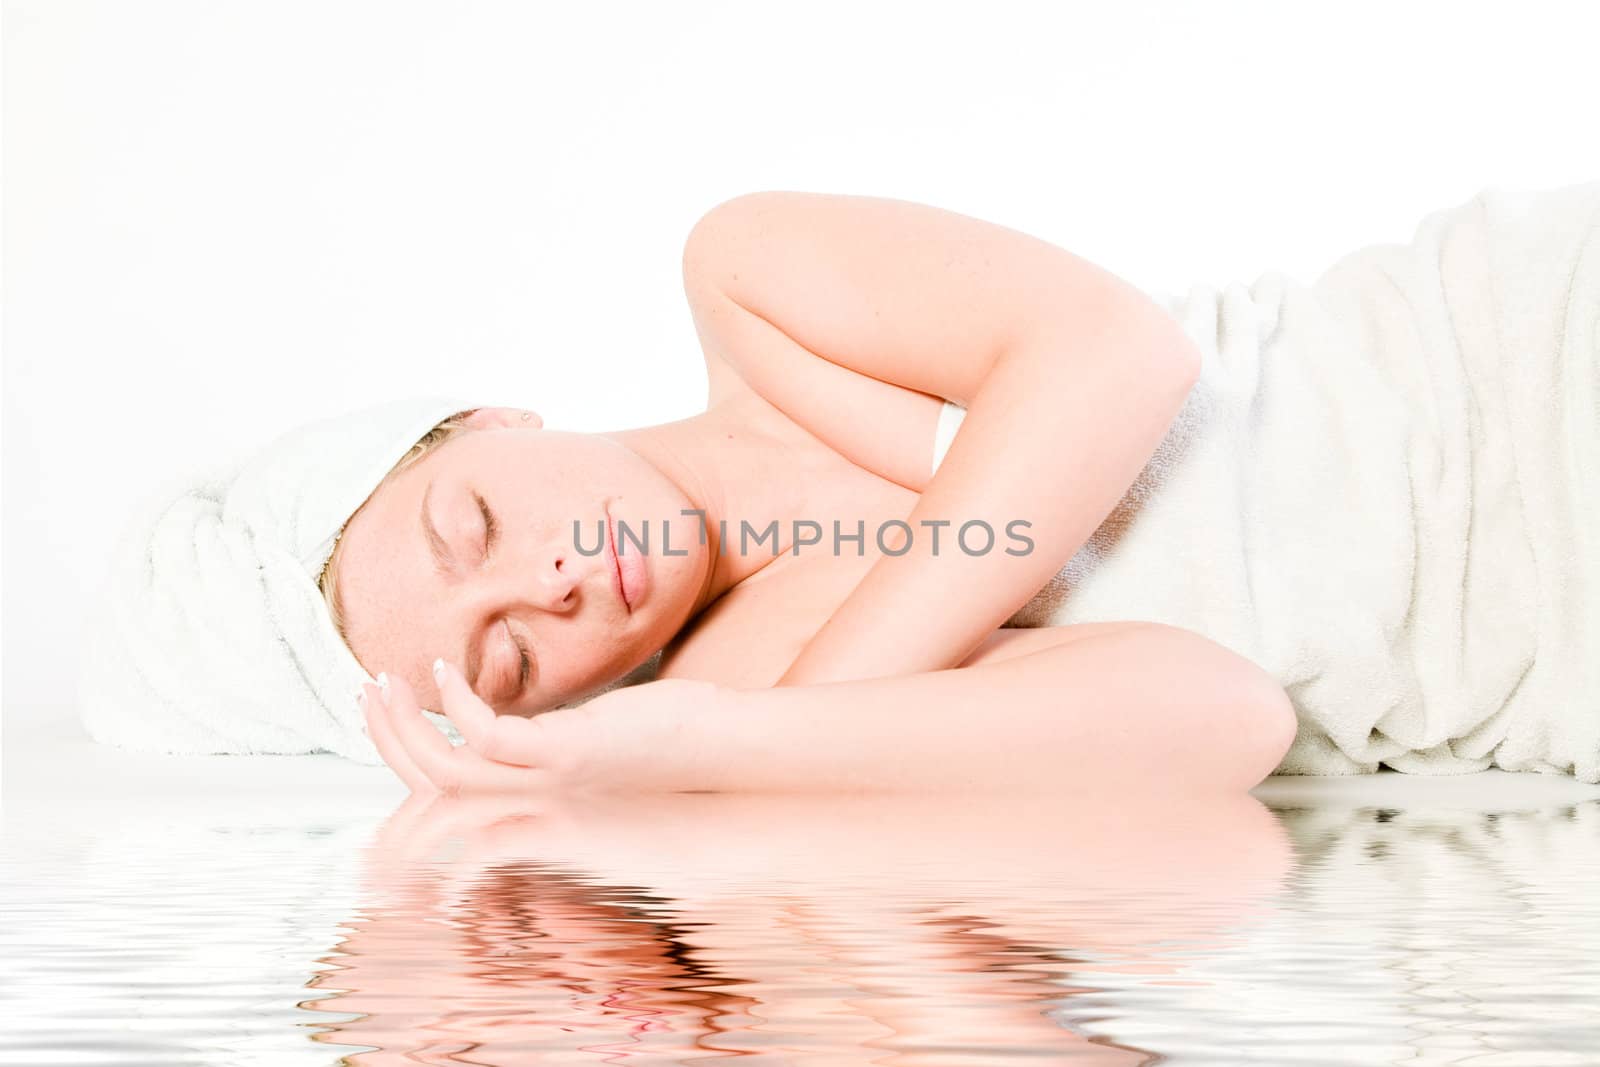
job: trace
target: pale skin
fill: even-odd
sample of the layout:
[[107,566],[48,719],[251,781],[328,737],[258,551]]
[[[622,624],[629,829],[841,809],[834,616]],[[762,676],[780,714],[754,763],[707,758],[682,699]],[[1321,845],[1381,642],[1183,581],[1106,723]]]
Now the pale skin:
[[[736,198],[708,211],[686,239],[682,276],[709,374],[707,411],[686,420],[600,435],[546,430],[534,412],[481,409],[468,430],[385,483],[349,522],[339,576],[352,650],[386,685],[363,687],[368,729],[388,764],[417,792],[1095,790],[1136,782],[1153,790],[1244,791],[1272,772],[1294,738],[1295,713],[1282,688],[1255,664],[1201,635],[1154,623],[1120,620],[1023,630],[1001,627],[1078,549],[1117,503],[1159,444],[1198,375],[1198,352],[1176,323],[1135,287],[1063,249],[1011,229],[924,205],[875,198],[770,191]],[[619,586],[612,555],[579,553],[609,519],[669,533],[673,554],[645,550],[646,583]],[[976,518],[998,531],[1024,519],[1032,548],[1024,553],[953,551],[952,530]],[[968,413],[937,474],[929,476],[934,422],[944,397],[965,404]],[[799,520],[868,531],[864,544],[792,550]],[[662,648],[660,679],[551,711],[629,670]],[[741,521],[782,530],[780,546],[733,544]],[[419,713],[424,706],[446,713],[468,743],[455,748]],[[877,541],[871,533],[891,518],[907,522],[913,539]],[[433,562],[418,514],[438,528],[443,562]],[[942,548],[935,552],[929,524],[944,521]]]

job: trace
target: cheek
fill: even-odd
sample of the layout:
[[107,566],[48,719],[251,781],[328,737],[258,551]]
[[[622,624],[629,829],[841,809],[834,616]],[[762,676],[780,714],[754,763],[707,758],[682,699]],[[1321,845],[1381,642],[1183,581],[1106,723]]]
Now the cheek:
[[[352,602],[346,604],[347,636],[359,662],[373,675],[385,671],[405,678],[419,693],[431,687],[431,672],[422,670],[419,678],[419,663],[424,667],[437,655],[460,656],[460,641],[447,654],[441,643],[445,633],[437,615],[421,610],[420,605],[426,603],[425,594],[407,589],[405,583],[380,580],[352,590]],[[440,646],[425,659],[423,654],[434,646]]]
[[542,687],[558,695],[576,692],[597,684],[608,676],[612,654],[602,639],[575,640],[547,649],[540,661]]

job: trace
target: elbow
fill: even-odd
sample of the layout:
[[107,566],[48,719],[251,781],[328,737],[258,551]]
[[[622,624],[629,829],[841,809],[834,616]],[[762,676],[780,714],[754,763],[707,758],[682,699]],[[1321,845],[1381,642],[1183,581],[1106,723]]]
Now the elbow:
[[1261,697],[1254,737],[1255,762],[1247,774],[1252,787],[1278,770],[1298,735],[1298,718],[1294,704],[1284,689],[1269,676],[1265,676],[1264,690]]
[[1145,309],[1137,309],[1108,320],[1099,336],[1106,338],[1106,349],[1115,354],[1116,371],[1130,387],[1157,404],[1171,403],[1174,412],[1184,403],[1202,375],[1204,355],[1198,345],[1171,319],[1153,320]]
[[1180,330],[1165,331],[1148,346],[1152,364],[1151,374],[1170,384],[1174,391],[1181,397],[1186,398],[1201,377],[1203,361],[1202,353],[1198,345]]
[[1202,375],[1204,359],[1201,347],[1183,328],[1178,321],[1145,296],[1138,294],[1134,306],[1122,308],[1118,313],[1129,337],[1133,339],[1128,348],[1143,357],[1141,364],[1147,376],[1186,397]]
[[1203,357],[1200,347],[1185,335],[1181,335],[1170,347],[1170,360],[1173,365],[1173,372],[1178,378],[1186,395],[1198,381],[1202,373]]
[[1297,737],[1298,721],[1295,705],[1276,677],[1262,666],[1212,640],[1192,632],[1174,633],[1186,670],[1180,673],[1190,711],[1188,723],[1196,732],[1190,736],[1195,758],[1194,773],[1203,783],[1227,791],[1247,791],[1275,773]]
[[1201,353],[1196,345],[1184,338],[1176,342],[1160,342],[1156,348],[1152,360],[1154,365],[1149,374],[1159,383],[1149,390],[1153,395],[1160,398],[1157,402],[1169,427],[1187,404],[1201,375]]
[[1234,684],[1232,717],[1234,725],[1232,749],[1231,781],[1224,784],[1231,788],[1248,790],[1275,773],[1297,737],[1298,723],[1296,709],[1286,691],[1271,675],[1253,664],[1243,664],[1243,675]]
[[1105,337],[1118,339],[1110,343],[1128,357],[1154,384],[1172,387],[1186,395],[1203,374],[1204,355],[1201,347],[1177,319],[1143,291],[1114,279],[1115,288],[1099,302],[1099,332]]

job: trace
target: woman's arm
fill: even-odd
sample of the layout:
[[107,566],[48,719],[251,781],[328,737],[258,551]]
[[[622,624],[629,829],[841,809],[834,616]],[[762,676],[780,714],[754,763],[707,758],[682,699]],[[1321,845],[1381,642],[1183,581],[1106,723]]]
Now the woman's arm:
[[468,743],[454,749],[417,709],[402,681],[391,680],[387,699],[370,688],[368,706],[372,735],[387,762],[415,789],[437,788],[449,793],[484,791],[938,791],[1243,791],[1272,772],[1293,740],[1297,720],[1287,696],[1271,677],[1246,659],[1190,631],[1154,623],[1107,624],[1100,633],[1013,657],[959,669],[786,688],[738,690],[685,679],[670,679],[611,691],[579,707],[528,718],[495,715],[449,666],[440,679],[446,712]]
[[[910,549],[878,560],[777,682],[780,687],[914,673],[954,667],[1031,597],[1071,557],[1116,505],[1162,439],[1198,374],[1199,352],[1174,320],[1135,287],[1059,247],[1006,228],[929,206],[877,198],[772,191],[734,199],[708,213],[685,243],[684,276],[702,343],[782,410],[846,452],[864,451],[875,426],[869,412],[837,410],[829,404],[840,374],[855,374],[967,404],[967,415],[943,463],[909,516]],[[1019,555],[1022,542],[1008,535],[1014,528],[1032,543]]]
[[1273,771],[1293,740],[1297,722],[1287,695],[1271,677],[1247,660],[1190,631],[1152,623],[1134,623],[1034,652],[964,668],[789,688],[734,691],[738,712],[725,726],[729,774],[741,788],[861,790],[885,789],[1064,790],[1248,790]]

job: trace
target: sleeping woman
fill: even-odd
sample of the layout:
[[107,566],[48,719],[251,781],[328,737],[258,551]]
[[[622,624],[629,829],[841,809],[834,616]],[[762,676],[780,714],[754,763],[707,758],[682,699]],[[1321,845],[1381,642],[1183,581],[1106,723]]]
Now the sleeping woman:
[[[531,410],[482,406],[433,413],[397,459],[379,447],[334,493],[305,490],[344,446],[336,432],[275,445],[280,456],[212,482],[220,517],[284,540],[324,606],[317,633],[337,633],[335,656],[359,665],[358,721],[380,757],[416,792],[849,790],[1246,790],[1274,772],[1357,773],[1385,766],[1441,774],[1485,766],[1596,775],[1594,688],[1580,707],[1581,649],[1540,648],[1539,590],[1593,578],[1592,560],[1541,561],[1526,509],[1474,512],[1516,476],[1480,459],[1536,446],[1516,396],[1478,401],[1458,427],[1426,367],[1447,345],[1403,330],[1383,312],[1381,291],[1458,219],[1483,221],[1485,198],[1428,217],[1414,246],[1379,246],[1341,261],[1311,288],[1271,273],[1249,289],[1196,287],[1187,301],[1152,296],[1065,249],[1017,231],[923,204],[860,196],[761,191],[718,204],[694,225],[682,250],[683,281],[710,383],[705,411],[675,422],[596,434],[551,429]],[[1443,689],[1429,675],[1431,568],[1452,520],[1490,539],[1520,537],[1524,557],[1501,557],[1505,580],[1475,579],[1498,600],[1486,613],[1459,596],[1440,619],[1478,662]],[[1529,729],[1580,723],[1544,749],[1518,744],[1516,695],[1539,651],[1565,703]],[[1526,200],[1525,217],[1588,212],[1568,240],[1575,256],[1592,236],[1599,183]],[[315,632],[283,639],[314,698],[332,704],[338,671],[316,668]],[[1500,245],[1486,222],[1480,246],[1462,249],[1458,285],[1490,285]],[[1558,447],[1576,464],[1596,433],[1557,418]],[[1460,359],[1460,393],[1473,394],[1499,353]],[[1552,507],[1591,507],[1595,490],[1560,480]],[[84,717],[102,740],[133,744],[92,707]],[[1452,516],[1451,477],[1469,467],[1465,510]],[[282,520],[285,492],[315,497]],[[1526,246],[1533,226],[1502,225]]]
[[[762,192],[718,205],[687,236],[682,273],[710,379],[705,412],[666,424],[603,434],[546,430],[531,413],[485,408],[451,421],[448,438],[384,481],[347,524],[324,580],[354,655],[386,684],[365,689],[368,728],[387,762],[415,788],[480,789],[547,781],[662,789],[837,789],[1142,783],[1245,790],[1273,770],[1295,731],[1287,695],[1262,669],[1198,634],[1137,619],[1030,629],[1002,628],[1105,518],[1162,439],[1199,372],[1199,353],[1172,319],[1141,292],[1063,249],[1001,227],[913,203],[855,197]],[[930,478],[935,426],[945,397],[969,411],[940,471]],[[656,680],[613,690],[580,706],[551,710],[637,666],[660,648]],[[449,715],[468,743],[455,748],[418,714],[422,705]]]

